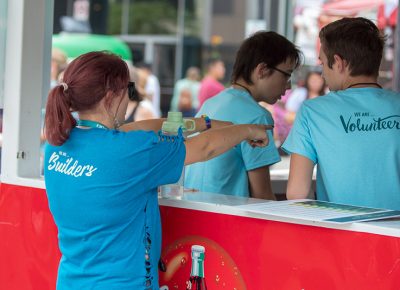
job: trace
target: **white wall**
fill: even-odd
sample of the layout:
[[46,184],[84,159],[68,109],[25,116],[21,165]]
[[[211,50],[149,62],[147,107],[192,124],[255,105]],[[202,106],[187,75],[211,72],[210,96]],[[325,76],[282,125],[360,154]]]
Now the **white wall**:
[[49,90],[50,76],[51,41],[54,4],[53,0],[8,0],[5,58],[4,101],[3,141],[2,156],[2,169],[1,182],[6,183],[43,187],[43,181],[40,177],[40,134],[42,98],[45,98]]

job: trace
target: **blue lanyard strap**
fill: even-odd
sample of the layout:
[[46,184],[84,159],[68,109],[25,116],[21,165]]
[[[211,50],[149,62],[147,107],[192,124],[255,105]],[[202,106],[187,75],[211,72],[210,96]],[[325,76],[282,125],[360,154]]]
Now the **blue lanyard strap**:
[[81,126],[95,128],[105,129],[109,129],[104,125],[98,122],[89,120],[77,120],[77,126]]

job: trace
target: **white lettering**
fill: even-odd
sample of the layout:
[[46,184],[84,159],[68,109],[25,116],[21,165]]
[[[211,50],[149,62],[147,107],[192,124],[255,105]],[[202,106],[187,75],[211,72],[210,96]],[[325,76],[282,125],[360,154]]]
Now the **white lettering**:
[[98,169],[92,166],[90,166],[87,173],[86,172],[86,176],[92,176],[93,172],[97,170]]
[[53,170],[56,165],[56,163],[59,158],[59,156],[54,152],[49,159],[48,171],[49,170]]
[[49,171],[53,170],[53,171],[61,173],[69,176],[80,177],[84,175],[90,177],[94,175],[92,174],[98,169],[92,165],[80,165],[78,160],[74,160],[71,156],[64,161],[59,158],[69,156],[64,152],[57,152],[53,152],[49,159],[47,167]]

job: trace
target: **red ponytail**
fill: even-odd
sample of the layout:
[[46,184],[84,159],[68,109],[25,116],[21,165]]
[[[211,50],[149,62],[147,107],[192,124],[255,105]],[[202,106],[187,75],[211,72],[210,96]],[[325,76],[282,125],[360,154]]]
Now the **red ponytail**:
[[67,99],[66,92],[64,92],[64,87],[60,85],[55,87],[50,91],[47,102],[46,107],[45,121],[45,125],[44,129],[47,140],[50,144],[58,146],[63,144],[68,138],[71,130],[76,126],[76,122],[71,113],[70,109],[70,105]]
[[64,73],[63,79],[64,85],[60,85],[53,88],[49,94],[46,106],[45,125],[45,136],[50,144],[58,146],[63,144],[69,137],[71,131],[76,125],[76,121],[72,116],[71,111],[86,111],[95,107],[106,95],[110,91],[116,96],[122,91],[127,89],[129,78],[129,72],[127,64],[119,57],[113,54],[104,52],[91,52],[80,56],[70,63]]

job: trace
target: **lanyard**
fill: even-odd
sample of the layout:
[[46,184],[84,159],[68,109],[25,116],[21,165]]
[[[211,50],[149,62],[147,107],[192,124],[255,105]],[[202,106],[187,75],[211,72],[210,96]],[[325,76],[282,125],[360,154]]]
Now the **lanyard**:
[[247,87],[236,82],[235,82],[231,84],[236,85],[246,90],[251,97],[252,95],[251,91],[247,88]]
[[362,83],[355,83],[347,87],[348,88],[346,89],[351,88],[355,86],[362,85],[373,85],[381,89],[382,89],[382,86],[375,82],[368,82],[364,83],[360,82]]
[[77,126],[81,126],[95,128],[105,129],[109,129],[104,125],[98,122],[89,120],[78,120],[77,122]]

